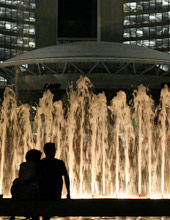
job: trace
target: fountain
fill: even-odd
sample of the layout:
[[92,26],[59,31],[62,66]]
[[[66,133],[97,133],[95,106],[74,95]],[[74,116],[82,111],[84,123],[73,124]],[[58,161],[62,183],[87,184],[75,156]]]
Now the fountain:
[[160,102],[159,106],[155,106],[153,99],[149,96],[146,88],[141,85],[134,91],[133,100],[128,104],[125,92],[119,91],[108,106],[104,92],[97,95],[92,92],[93,85],[87,77],[81,77],[77,82],[77,88],[75,91],[70,85],[68,96],[68,102],[57,101],[53,103],[53,94],[49,91],[44,92],[43,96],[36,107],[36,112],[33,112],[28,104],[17,105],[15,94],[10,88],[6,88],[4,95],[4,99],[0,107],[0,191],[6,196],[10,196],[10,188],[13,180],[18,174],[19,164],[24,161],[24,156],[27,151],[32,148],[42,150],[44,143],[50,141],[55,142],[57,150],[56,157],[64,160],[69,171],[71,186],[71,194],[72,198],[95,198],[99,197],[110,198],[170,198],[170,162],[169,158],[170,152],[170,92],[167,86],[163,88],[160,95]]

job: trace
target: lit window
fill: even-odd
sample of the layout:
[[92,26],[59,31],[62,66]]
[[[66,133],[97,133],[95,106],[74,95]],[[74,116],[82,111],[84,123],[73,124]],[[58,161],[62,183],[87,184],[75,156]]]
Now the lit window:
[[5,26],[6,31],[7,30],[11,30],[11,23],[6,23]]
[[137,36],[138,37],[142,37],[143,36],[143,32],[142,28],[137,28],[137,34],[136,32]]
[[33,39],[31,39],[29,43],[29,47],[34,48],[35,48],[35,40]]

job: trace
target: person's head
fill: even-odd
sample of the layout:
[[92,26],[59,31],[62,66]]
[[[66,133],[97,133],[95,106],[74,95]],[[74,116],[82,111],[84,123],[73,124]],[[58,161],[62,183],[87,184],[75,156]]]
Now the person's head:
[[44,146],[44,152],[47,158],[54,158],[56,152],[55,143],[48,142],[50,143],[46,143]]
[[29,150],[26,154],[26,158],[25,156],[27,162],[28,161],[32,161],[36,162],[40,160],[41,158],[41,154],[42,154],[39,150],[33,149]]

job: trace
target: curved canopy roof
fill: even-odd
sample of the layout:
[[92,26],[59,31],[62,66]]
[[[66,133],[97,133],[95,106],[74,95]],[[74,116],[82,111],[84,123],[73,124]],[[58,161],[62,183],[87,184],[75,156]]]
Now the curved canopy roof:
[[158,51],[143,47],[137,46],[128,45],[120,43],[110,42],[79,42],[75,43],[65,44],[51,46],[43,48],[33,50],[29,52],[26,52],[22,54],[8,60],[0,64],[0,68],[3,67],[17,66],[25,64],[51,63],[70,62],[107,62],[134,63],[157,64],[170,64],[170,57],[168,54]]

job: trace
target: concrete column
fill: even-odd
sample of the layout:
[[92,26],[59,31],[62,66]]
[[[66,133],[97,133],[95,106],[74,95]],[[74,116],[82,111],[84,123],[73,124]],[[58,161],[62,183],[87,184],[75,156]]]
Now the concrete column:
[[57,29],[57,25],[58,7],[58,0],[39,0],[41,1],[37,1],[36,14],[36,44],[37,48],[48,46],[56,44]]
[[[100,5],[101,11],[101,40],[103,41],[122,42],[123,42],[123,0],[98,0],[98,3],[102,5]],[[100,15],[99,12],[98,15]],[[100,19],[99,17],[98,19]]]

